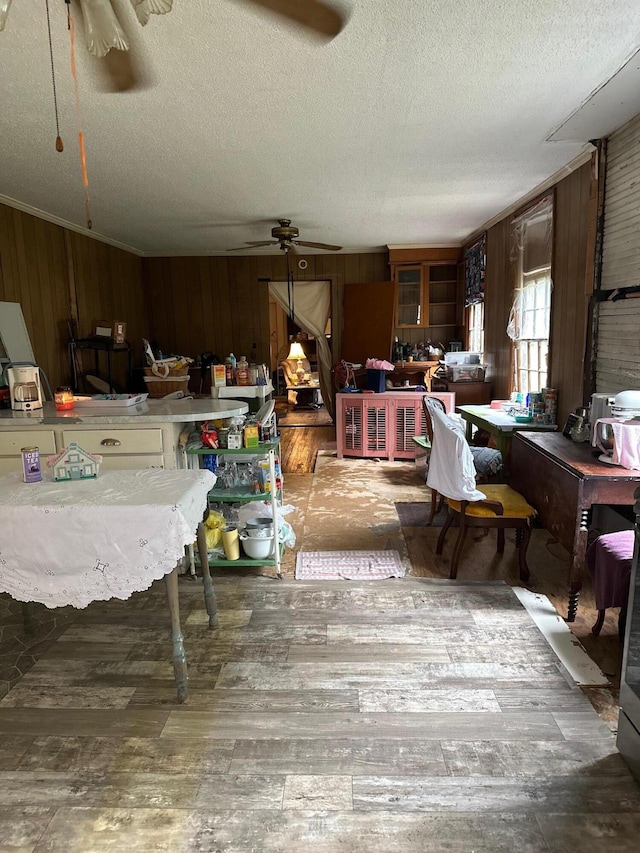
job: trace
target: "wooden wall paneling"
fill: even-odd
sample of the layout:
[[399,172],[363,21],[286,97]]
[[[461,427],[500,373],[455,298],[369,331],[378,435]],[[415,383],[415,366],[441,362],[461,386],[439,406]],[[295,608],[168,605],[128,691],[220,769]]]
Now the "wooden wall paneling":
[[67,345],[69,338],[69,329],[68,322],[70,315],[69,295],[65,283],[67,272],[63,229],[61,235],[55,231],[55,239],[49,239],[52,233],[43,220],[36,220],[37,257],[41,287],[41,307],[44,317],[44,338],[49,368],[56,385],[66,383],[71,374],[67,350]]
[[[109,322],[120,320],[127,323],[127,338],[131,344],[133,365],[139,367],[143,362],[141,338],[148,336],[147,303],[143,281],[141,259],[132,254],[76,232],[68,232],[67,248],[70,249],[74,271],[77,299],[78,335],[82,337],[92,336],[95,322],[99,320]],[[112,373],[114,382],[121,387],[127,387],[126,358],[115,353],[112,357]],[[94,368],[94,357],[88,350],[81,354],[84,369]],[[106,373],[106,355],[101,352],[98,356],[99,370]]]
[[256,359],[258,364],[263,363],[270,366],[272,362],[271,352],[272,344],[270,339],[271,329],[271,312],[268,281],[271,277],[271,259],[267,256],[258,256],[254,258],[255,264],[254,272],[255,278],[255,297],[260,303],[260,309],[258,319],[258,324],[254,331],[255,336],[252,341],[256,343]]
[[202,352],[212,352],[222,360],[224,356],[217,345],[215,329],[215,317],[213,289],[211,283],[211,272],[208,258],[199,257],[194,259],[197,269],[195,277],[200,295],[200,303],[202,314],[202,337],[203,343]]
[[593,266],[594,242],[590,240],[591,218],[595,215],[592,200],[594,176],[591,163],[587,163],[556,185],[554,216],[556,223],[554,238],[554,286],[552,311],[550,384],[559,389],[558,421],[563,424],[571,410],[587,401],[590,389],[584,387],[584,362],[588,315],[589,295],[585,284],[586,270]]
[[227,258],[215,257],[209,257],[207,261],[208,267],[208,277],[206,285],[211,295],[212,304],[211,330],[213,339],[210,345],[213,351],[223,360],[232,350],[232,342],[230,313],[231,309],[228,296],[228,277]]
[[2,277],[0,281],[0,299],[21,304],[36,361],[46,373],[51,385],[66,384],[71,380],[67,354],[67,320],[70,314],[65,258],[64,229],[58,226],[4,205],[0,205],[0,262],[2,266]]
[[192,329],[193,318],[198,309],[199,295],[189,274],[194,264],[192,258],[184,257],[177,257],[170,260],[170,276],[173,298],[175,329],[175,337],[172,349],[173,354],[195,357],[200,350],[198,341],[194,340]]

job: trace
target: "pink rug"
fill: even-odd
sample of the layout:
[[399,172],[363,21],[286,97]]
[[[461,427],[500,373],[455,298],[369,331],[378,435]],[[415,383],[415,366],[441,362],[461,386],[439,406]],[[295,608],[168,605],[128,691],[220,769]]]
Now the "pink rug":
[[398,552],[393,549],[383,551],[342,551],[298,552],[296,563],[295,578],[305,580],[371,580],[405,576],[405,571]]

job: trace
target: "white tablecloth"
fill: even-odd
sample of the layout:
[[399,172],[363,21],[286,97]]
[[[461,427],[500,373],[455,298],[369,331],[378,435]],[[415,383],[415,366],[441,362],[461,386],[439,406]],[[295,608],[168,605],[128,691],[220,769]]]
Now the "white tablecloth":
[[215,475],[207,470],[153,470],[103,472],[95,479],[55,483],[50,472],[43,473],[43,482],[24,484],[19,473],[0,477],[0,590],[21,601],[38,601],[51,608],[67,605],[83,608],[93,600],[126,599],[134,592],[143,590],[172,570],[183,555],[185,546],[193,542],[198,524],[202,520],[207,494],[215,482]]

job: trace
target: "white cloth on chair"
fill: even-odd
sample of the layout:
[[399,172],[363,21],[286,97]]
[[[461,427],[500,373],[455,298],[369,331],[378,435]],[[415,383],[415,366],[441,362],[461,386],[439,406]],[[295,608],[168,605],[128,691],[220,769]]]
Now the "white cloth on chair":
[[485,499],[485,495],[476,488],[476,472],[472,454],[463,434],[445,413],[434,408],[432,412],[433,428],[434,433],[427,477],[427,485],[445,497],[455,500],[476,501]]

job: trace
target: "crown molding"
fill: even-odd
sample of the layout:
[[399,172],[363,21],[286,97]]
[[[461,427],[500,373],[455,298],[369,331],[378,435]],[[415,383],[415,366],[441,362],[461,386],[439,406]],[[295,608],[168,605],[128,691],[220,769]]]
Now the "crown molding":
[[459,248],[463,245],[461,242],[449,241],[450,242],[438,243],[427,243],[395,244],[387,244],[387,249],[391,250],[414,249],[428,249],[441,248],[445,249],[450,248]]
[[0,203],[56,225],[75,232],[138,256],[143,257],[145,253],[133,247],[98,233],[85,227],[78,225],[7,196],[0,194]]

